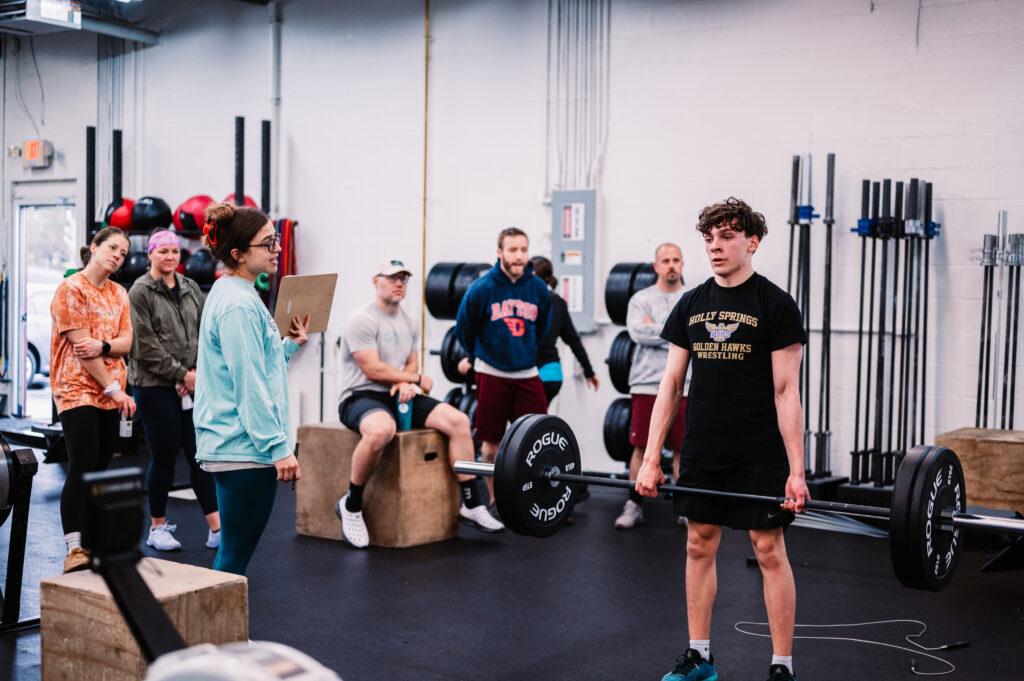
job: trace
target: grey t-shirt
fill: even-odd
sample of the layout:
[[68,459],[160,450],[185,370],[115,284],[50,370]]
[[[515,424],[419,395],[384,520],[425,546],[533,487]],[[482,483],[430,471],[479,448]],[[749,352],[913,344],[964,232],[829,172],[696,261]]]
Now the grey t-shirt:
[[[663,292],[656,284],[635,293],[629,300],[627,315],[627,330],[632,340],[637,344],[629,374],[630,394],[647,394],[656,395],[667,364],[669,343],[660,336],[667,317],[684,294],[682,287],[673,292]],[[652,319],[653,323],[644,323],[644,316]]]
[[368,380],[351,353],[366,350],[377,350],[382,361],[399,370],[403,369],[409,356],[417,347],[419,331],[412,318],[401,307],[395,316],[390,315],[372,302],[358,310],[350,317],[341,336],[342,376],[342,392],[339,400],[345,400],[354,390],[390,391],[391,385]]

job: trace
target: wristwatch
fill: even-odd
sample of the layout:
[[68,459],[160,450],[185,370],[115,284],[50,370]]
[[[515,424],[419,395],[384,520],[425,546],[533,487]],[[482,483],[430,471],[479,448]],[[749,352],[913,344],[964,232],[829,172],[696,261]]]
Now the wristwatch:
[[101,340],[102,348],[102,355],[108,355],[111,349],[110,343],[105,340]]

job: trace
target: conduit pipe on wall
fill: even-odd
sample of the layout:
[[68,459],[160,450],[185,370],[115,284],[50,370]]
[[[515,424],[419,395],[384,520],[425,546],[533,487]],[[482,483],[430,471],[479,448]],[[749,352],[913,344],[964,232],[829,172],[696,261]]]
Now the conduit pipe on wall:
[[426,262],[427,234],[428,166],[428,129],[429,95],[430,36],[430,0],[425,0],[425,30],[424,83],[424,117],[423,140],[423,177],[422,210],[421,263],[422,283],[421,281],[420,340],[419,363],[420,370],[424,370],[426,353],[425,346],[425,323],[426,315],[425,292]]
[[268,5],[270,49],[269,88],[270,101],[271,141],[270,165],[271,215],[276,218],[281,218],[279,173],[280,169],[280,158],[279,153],[280,143],[281,81],[281,53],[282,21],[280,7],[277,0],[272,0]]

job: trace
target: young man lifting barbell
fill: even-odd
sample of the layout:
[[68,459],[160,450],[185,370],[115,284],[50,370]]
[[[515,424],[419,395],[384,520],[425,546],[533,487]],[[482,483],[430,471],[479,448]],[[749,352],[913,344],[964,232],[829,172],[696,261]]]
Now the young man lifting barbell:
[[792,651],[795,611],[795,583],[784,545],[783,529],[809,498],[803,465],[802,418],[798,379],[805,336],[799,310],[791,296],[754,271],[751,260],[767,230],[764,217],[736,198],[703,208],[698,221],[714,276],[685,294],[666,322],[661,336],[670,343],[667,366],[652,413],[648,443],[635,488],[643,496],[655,496],[664,477],[661,471],[661,446],[683,394],[687,368],[693,363],[678,484],[688,487],[790,497],[781,507],[704,497],[676,495],[676,512],[689,518],[686,569],[686,586],[689,647],[662,681],[709,681],[717,678],[710,648],[710,622],[717,586],[715,560],[723,525],[748,531],[761,570],[773,650],[768,681],[793,681]]

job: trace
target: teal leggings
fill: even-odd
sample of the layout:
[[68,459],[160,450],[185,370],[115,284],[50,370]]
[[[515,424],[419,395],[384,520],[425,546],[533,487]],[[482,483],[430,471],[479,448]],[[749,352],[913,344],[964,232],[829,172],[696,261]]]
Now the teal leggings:
[[212,473],[215,480],[221,524],[221,542],[213,566],[214,570],[243,575],[256,549],[260,537],[270,518],[278,485],[276,467],[267,467]]

